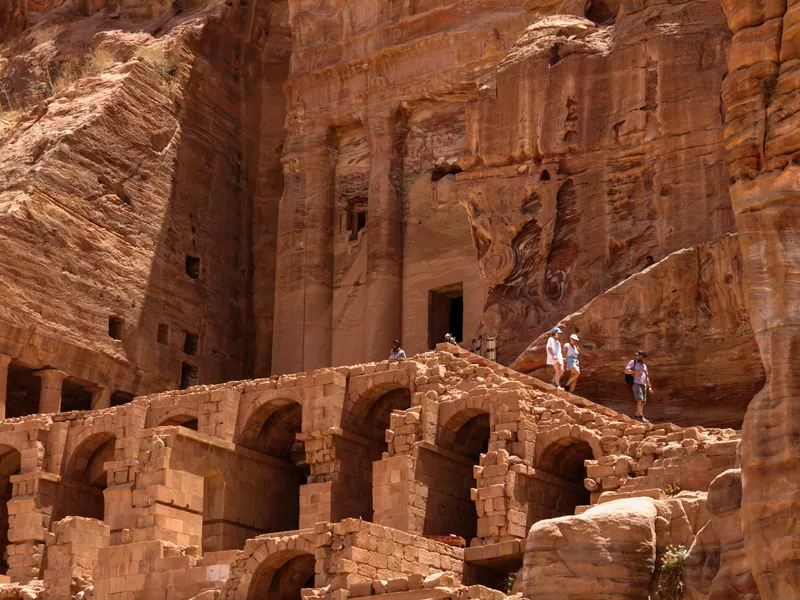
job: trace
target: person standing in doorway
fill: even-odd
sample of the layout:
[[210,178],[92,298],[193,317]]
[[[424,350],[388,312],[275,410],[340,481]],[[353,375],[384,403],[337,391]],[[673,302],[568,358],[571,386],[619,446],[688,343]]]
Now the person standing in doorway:
[[580,351],[579,344],[579,339],[577,334],[572,334],[568,343],[564,345],[565,361],[565,371],[570,376],[564,387],[567,391],[574,392],[577,381],[580,375],[579,358]]
[[645,363],[646,353],[640,349],[636,351],[634,359],[629,362],[624,373],[634,378],[631,386],[633,395],[637,404],[634,419],[643,423],[649,422],[643,417],[643,410],[647,400],[648,393],[653,395],[653,390],[650,384],[648,367]]
[[390,352],[389,359],[392,360],[398,360],[407,359],[406,354],[401,347],[399,340],[395,340],[393,344],[393,348]]
[[560,385],[560,378],[564,371],[563,364],[562,348],[559,340],[562,333],[561,328],[555,327],[551,332],[551,336],[548,340],[546,348],[547,356],[546,360],[548,365],[552,365],[554,369],[554,377],[551,382],[557,389],[563,389]]

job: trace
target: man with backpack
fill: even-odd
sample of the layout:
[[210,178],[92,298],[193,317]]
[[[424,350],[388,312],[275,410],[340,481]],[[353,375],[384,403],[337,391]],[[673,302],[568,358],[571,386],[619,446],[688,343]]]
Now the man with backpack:
[[634,398],[637,402],[636,413],[633,418],[638,421],[644,423],[648,422],[643,415],[644,406],[647,400],[648,391],[652,395],[653,390],[650,384],[648,368],[644,362],[646,355],[644,351],[640,349],[636,351],[634,359],[629,362],[625,370],[625,379],[627,384],[631,387]]

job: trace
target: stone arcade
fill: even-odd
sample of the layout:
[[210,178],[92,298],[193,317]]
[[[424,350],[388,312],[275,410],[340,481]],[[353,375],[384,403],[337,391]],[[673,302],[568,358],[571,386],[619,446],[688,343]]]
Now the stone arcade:
[[[664,539],[651,539],[654,553],[672,539],[689,546],[708,519],[703,497],[716,476],[735,467],[739,435],[732,430],[642,424],[576,396],[548,391],[543,383],[445,343],[436,350],[402,362],[384,362],[170,392],[141,398],[115,408],[8,419],[0,427],[7,519],[3,519],[7,576],[15,583],[43,577],[47,598],[68,598],[93,578],[94,597],[112,600],[139,598],[188,599],[208,589],[212,598],[292,600],[302,592],[353,597],[422,588],[424,577],[439,572],[451,573],[437,584],[489,586],[470,593],[491,593],[527,563],[526,535],[534,523],[586,510],[591,505],[639,495],[673,510]],[[656,554],[647,561],[629,566],[649,582]],[[525,567],[519,584],[529,586],[530,567]],[[440,598],[439,590],[413,597]],[[682,490],[669,500],[663,490]],[[549,553],[534,551],[532,560]]]

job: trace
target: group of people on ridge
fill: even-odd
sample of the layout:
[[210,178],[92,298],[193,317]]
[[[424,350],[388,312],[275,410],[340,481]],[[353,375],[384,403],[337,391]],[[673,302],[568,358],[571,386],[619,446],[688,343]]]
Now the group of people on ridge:
[[[551,330],[551,335],[547,342],[546,349],[546,363],[554,367],[554,376],[550,383],[558,389],[574,392],[580,373],[579,355],[581,350],[579,344],[580,340],[577,334],[570,335],[569,342],[562,346],[560,339],[563,332],[558,326]],[[631,388],[635,400],[637,404],[634,419],[644,423],[648,422],[643,415],[644,406],[647,401],[647,396],[653,392],[649,377],[648,367],[645,363],[646,353],[640,349],[635,352],[634,358],[629,361],[625,369],[625,380]],[[561,386],[561,378],[565,372],[570,374],[565,385]]]
[[[579,358],[581,351],[579,338],[577,334],[571,334],[567,343],[562,346],[560,339],[563,332],[558,326],[551,330],[551,334],[546,345],[546,363],[554,367],[554,376],[550,383],[558,389],[574,392],[578,380],[580,376],[580,363]],[[629,361],[625,369],[625,381],[631,387],[632,393],[637,404],[634,419],[643,423],[649,422],[643,416],[644,405],[647,401],[648,394],[654,394],[650,381],[648,368],[644,361],[647,353],[640,349],[635,352],[634,358]],[[400,344],[399,340],[395,340],[389,355],[390,360],[399,360],[406,359],[406,354]],[[449,332],[446,337],[447,343],[456,343],[455,339]],[[569,374],[566,384],[561,385],[561,379],[565,372]]]

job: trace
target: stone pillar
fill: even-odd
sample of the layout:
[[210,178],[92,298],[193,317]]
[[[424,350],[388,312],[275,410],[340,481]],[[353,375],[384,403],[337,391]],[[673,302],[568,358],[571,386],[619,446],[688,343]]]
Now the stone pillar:
[[0,354],[0,420],[5,419],[6,417],[7,390],[8,382],[8,370],[11,359],[11,357],[6,355]]
[[373,515],[372,496],[372,475],[362,466],[365,461],[371,463],[380,459],[380,444],[347,433],[339,429],[333,428],[326,431],[298,434],[297,439],[304,441],[306,459],[311,471],[309,481],[314,482],[300,486],[300,528],[312,527],[318,521],[337,521],[349,517],[371,520]]
[[63,380],[69,375],[65,372],[54,369],[45,369],[35,373],[41,380],[41,386],[39,410],[40,414],[52,414],[60,412],[61,408],[61,396]]
[[106,386],[99,385],[92,389],[92,395],[91,406],[92,410],[106,409],[110,407],[111,389]]
[[367,361],[383,360],[388,356],[393,340],[401,338],[402,324],[402,215],[401,199],[394,182],[398,180],[401,158],[398,151],[398,116],[393,112],[369,118],[368,133],[371,154],[367,226],[368,236],[367,270],[366,281],[365,344],[363,359]]
[[278,228],[274,334],[273,341],[273,375],[309,371],[330,365],[332,344],[333,228],[334,149],[327,130],[295,144],[299,147],[297,152],[288,152],[284,157],[284,191],[280,206]]
[[53,524],[53,533],[47,537],[47,566],[44,570],[43,578],[49,600],[72,600],[73,580],[77,578],[90,579],[97,564],[100,554],[109,544],[109,527],[103,522],[89,518],[71,516]]

